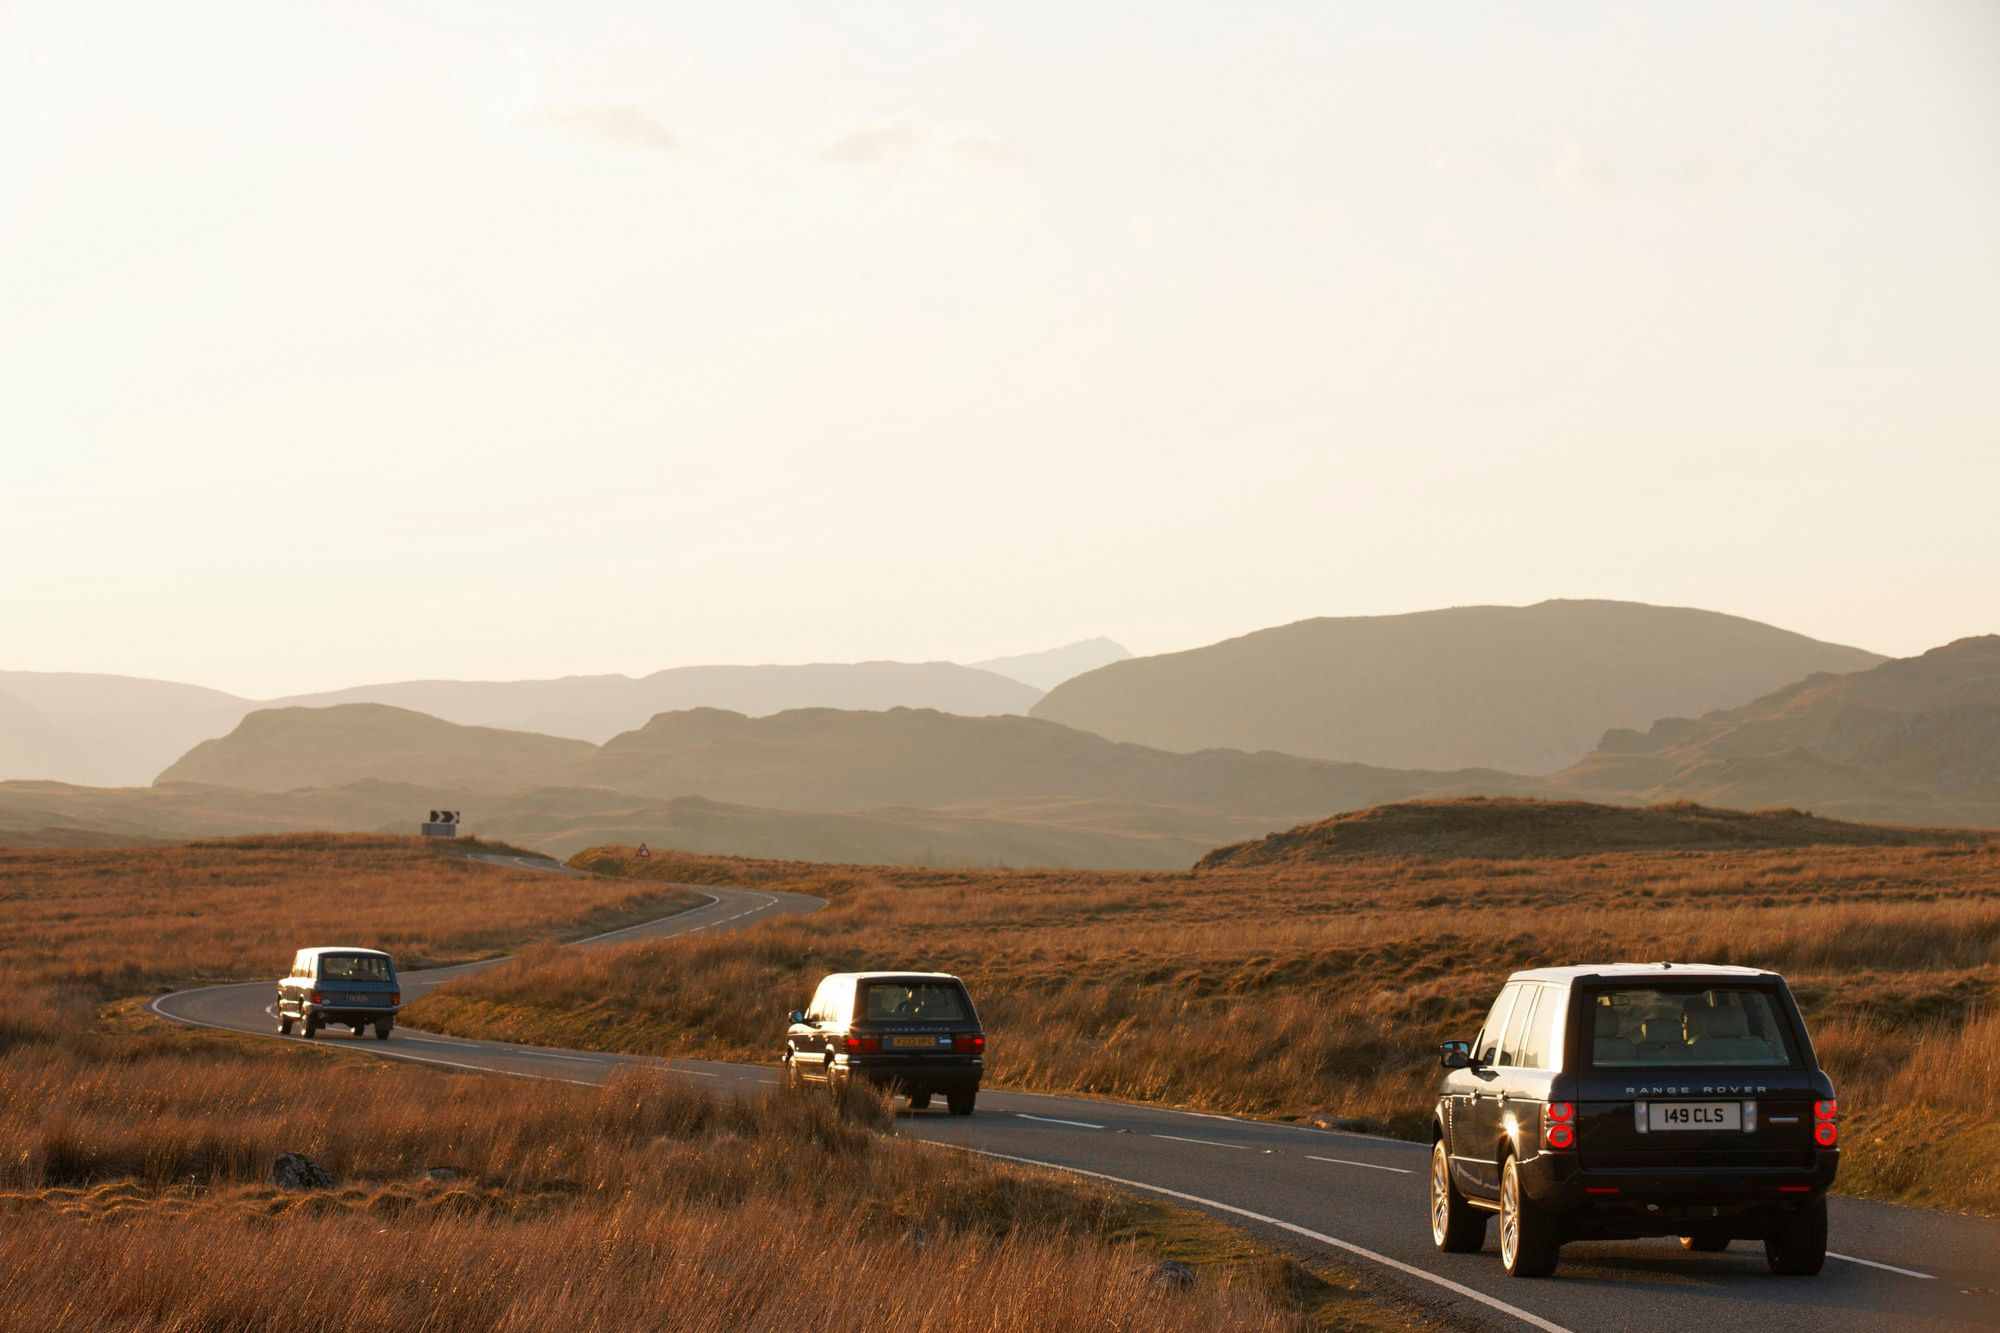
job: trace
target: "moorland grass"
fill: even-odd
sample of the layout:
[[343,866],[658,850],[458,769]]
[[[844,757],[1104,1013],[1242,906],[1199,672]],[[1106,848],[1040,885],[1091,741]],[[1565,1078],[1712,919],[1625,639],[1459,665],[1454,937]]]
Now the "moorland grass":
[[1783,971],[1795,987],[1848,1119],[1841,1189],[1914,1203],[2000,1213],[2000,1117],[1987,1093],[2000,1079],[2000,844],[1941,847],[1826,847],[1724,852],[1637,852],[1519,860],[1360,856],[1336,864],[1178,874],[946,871],[828,866],[660,855],[643,864],[612,848],[575,858],[606,873],[801,888],[833,899],[824,911],[730,935],[698,935],[589,952],[533,955],[426,997],[419,1020],[461,1034],[661,1054],[772,1060],[787,1010],[804,1002],[822,972],[868,967],[927,967],[965,975],[990,1031],[989,1078],[999,1084],[1328,1123],[1412,1137],[1426,1134],[1440,1040],[1469,1036],[1510,970],[1569,962],[1666,959],[1754,965]]
[[[446,962],[581,933],[670,908],[681,892],[665,885],[527,874],[467,863],[412,839],[300,836],[105,850],[0,854],[0,1205],[0,1325],[25,1328],[177,1330],[300,1326],[362,1330],[741,1328],[1298,1330],[1330,1318],[1363,1329],[1410,1326],[1392,1306],[1343,1282],[1325,1283],[1268,1250],[1246,1262],[1221,1224],[1175,1215],[1076,1180],[990,1163],[891,1136],[883,1099],[859,1089],[842,1101],[774,1092],[750,1102],[715,1098],[659,1072],[628,1073],[601,1087],[455,1073],[171,1025],[146,1012],[144,996],[167,985],[273,975],[298,943],[336,938],[391,947],[405,962]],[[1187,1246],[1191,1227],[1217,1256],[1191,1290],[1151,1282],[1151,1260]],[[303,1151],[341,1178],[336,1190],[296,1193],[263,1183],[273,1159]]]

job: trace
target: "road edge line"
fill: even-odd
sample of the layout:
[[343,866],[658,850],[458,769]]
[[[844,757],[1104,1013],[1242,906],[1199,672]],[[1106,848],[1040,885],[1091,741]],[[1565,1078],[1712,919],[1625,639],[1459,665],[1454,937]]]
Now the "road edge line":
[[1076,1167],[932,1140],[915,1140],[983,1157],[1066,1172],[1220,1211],[1269,1225],[1385,1266],[1443,1288],[1519,1320],[1546,1333],[1572,1333],[1567,1328],[1477,1290],[1383,1254],[1285,1220],[1214,1200],[1160,1186]]

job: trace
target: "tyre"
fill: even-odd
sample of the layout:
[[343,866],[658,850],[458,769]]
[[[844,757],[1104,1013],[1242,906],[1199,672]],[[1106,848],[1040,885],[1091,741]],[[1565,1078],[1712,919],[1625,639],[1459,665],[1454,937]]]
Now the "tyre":
[[918,1111],[928,1109],[932,1099],[932,1094],[928,1092],[911,1093],[908,1098],[909,1109]]
[[1680,1237],[1680,1243],[1683,1249],[1691,1252],[1708,1253],[1722,1252],[1728,1248],[1732,1238],[1726,1235],[1712,1232],[1698,1232],[1692,1235]]
[[1557,1267],[1560,1245],[1555,1221],[1527,1195],[1521,1184],[1517,1159],[1510,1154],[1503,1162],[1501,1183],[1500,1246],[1503,1267],[1510,1276],[1521,1278],[1549,1277]]
[[973,1114],[976,1102],[977,1090],[947,1092],[948,1113],[955,1116],[969,1116]]
[[315,1039],[320,1028],[320,1024],[316,1018],[309,1016],[303,1020],[301,1036],[307,1040]]
[[282,1035],[289,1035],[293,1032],[294,1020],[281,1015],[278,1020],[277,1025],[277,1030]]
[[350,1025],[354,1037],[359,1038],[362,1036],[367,1026],[365,1023],[355,1023]]
[[1431,1228],[1434,1244],[1440,1251],[1452,1253],[1475,1253],[1484,1247],[1488,1215],[1469,1204],[1451,1180],[1448,1154],[1444,1140],[1434,1142],[1431,1162],[1430,1207]]
[[382,1022],[374,1025],[374,1032],[377,1040],[387,1040],[390,1036],[393,1029],[393,1023]]
[[1808,1276],[1818,1274],[1824,1266],[1828,1232],[1827,1204],[1823,1198],[1766,1237],[1765,1250],[1768,1265],[1773,1273],[1790,1276]]
[[779,1081],[781,1088],[787,1091],[795,1091],[801,1088],[802,1080],[792,1055],[788,1052],[786,1056],[781,1062]]

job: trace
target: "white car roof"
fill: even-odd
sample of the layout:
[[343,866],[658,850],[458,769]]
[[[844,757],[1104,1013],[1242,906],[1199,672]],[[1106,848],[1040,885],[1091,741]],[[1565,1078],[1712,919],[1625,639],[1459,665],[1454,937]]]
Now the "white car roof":
[[304,958],[330,954],[362,955],[389,958],[389,954],[380,950],[355,946],[317,946],[298,950],[298,957]]
[[823,980],[850,980],[858,982],[880,980],[939,981],[959,983],[960,979],[952,974],[936,972],[901,971],[869,971],[837,974],[830,974]]
[[1671,980],[1680,978],[1721,977],[1734,979],[1769,978],[1779,975],[1766,970],[1732,965],[1664,962],[1588,964],[1540,968],[1515,972],[1510,976],[1509,981],[1542,981],[1569,982],[1588,978],[1626,980]]

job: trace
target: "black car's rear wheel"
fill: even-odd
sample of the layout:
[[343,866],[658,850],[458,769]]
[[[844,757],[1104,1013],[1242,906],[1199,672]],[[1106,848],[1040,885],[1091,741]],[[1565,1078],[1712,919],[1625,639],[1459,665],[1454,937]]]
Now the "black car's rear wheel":
[[1732,1238],[1724,1233],[1698,1231],[1694,1234],[1680,1237],[1680,1242],[1683,1249],[1694,1252],[1709,1253],[1721,1252],[1728,1248]]
[[387,1040],[393,1029],[393,1024],[388,1022],[382,1022],[374,1025],[375,1036],[379,1040]]
[[1444,1140],[1434,1142],[1431,1165],[1430,1196],[1431,1230],[1435,1246],[1441,1251],[1455,1253],[1475,1253],[1484,1247],[1487,1223],[1487,1215],[1470,1205],[1451,1180],[1448,1154]]
[[919,1092],[908,1094],[908,1104],[911,1110],[925,1110],[930,1106],[932,1098],[931,1092]]
[[1560,1244],[1556,1222],[1526,1194],[1521,1184],[1517,1159],[1510,1155],[1504,1160],[1501,1179],[1500,1246],[1503,1267],[1510,1276],[1525,1278],[1547,1277],[1554,1272],[1559,1258]]
[[1768,1235],[1765,1241],[1767,1263],[1773,1273],[1782,1275],[1807,1276],[1818,1274],[1824,1266],[1828,1232],[1827,1205],[1822,1197],[1807,1209]]
[[950,1114],[956,1116],[969,1116],[974,1113],[977,1091],[973,1090],[947,1092],[947,1101]]

